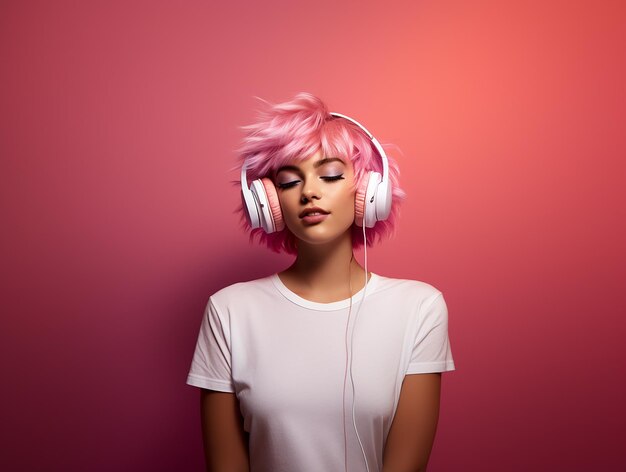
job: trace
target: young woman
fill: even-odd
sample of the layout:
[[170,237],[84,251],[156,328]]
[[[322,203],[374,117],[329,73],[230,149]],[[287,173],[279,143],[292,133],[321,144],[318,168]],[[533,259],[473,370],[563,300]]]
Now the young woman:
[[[208,471],[301,472],[379,471],[396,472],[425,470],[434,440],[439,412],[441,372],[455,370],[447,332],[447,308],[441,292],[426,282],[391,278],[367,271],[367,246],[392,232],[403,192],[398,185],[398,167],[367,129],[351,117],[329,112],[324,102],[312,95],[302,92],[290,101],[268,106],[255,124],[243,128],[247,133],[240,151],[243,225],[271,249],[296,255],[294,263],[282,271],[257,280],[233,284],[214,293],[207,303],[187,383],[201,388],[201,410],[205,453]],[[353,250],[365,244],[365,270],[354,257]]]

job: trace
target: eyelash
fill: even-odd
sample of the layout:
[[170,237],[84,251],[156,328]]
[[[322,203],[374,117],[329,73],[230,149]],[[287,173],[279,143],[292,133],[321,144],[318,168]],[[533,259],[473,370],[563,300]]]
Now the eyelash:
[[[343,174],[339,174],[341,175],[333,176],[327,176],[319,177],[323,180],[326,181],[330,181],[330,182],[344,179]],[[290,182],[277,184],[277,187],[281,189],[287,189],[292,187],[296,185],[300,180]]]

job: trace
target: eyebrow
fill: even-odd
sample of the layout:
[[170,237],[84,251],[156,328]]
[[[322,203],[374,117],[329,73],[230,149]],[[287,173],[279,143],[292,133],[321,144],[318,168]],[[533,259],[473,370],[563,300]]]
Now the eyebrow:
[[[337,157],[330,157],[321,159],[313,164],[314,168],[318,168],[328,163],[338,161],[345,165],[345,162],[341,159]],[[276,171],[275,174],[276,175],[282,171],[289,170],[297,172],[301,172],[300,168],[296,166],[292,165],[283,166]]]

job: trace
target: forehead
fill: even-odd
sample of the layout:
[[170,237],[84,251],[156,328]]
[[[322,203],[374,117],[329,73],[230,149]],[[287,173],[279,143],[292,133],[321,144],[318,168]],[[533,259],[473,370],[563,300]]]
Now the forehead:
[[333,164],[347,167],[351,167],[351,163],[350,160],[336,155],[328,156],[324,155],[321,149],[316,152],[316,153],[309,157],[303,159],[291,160],[280,166],[275,172],[277,174],[282,171],[290,170],[294,171],[310,169],[316,169],[321,168],[329,164]]

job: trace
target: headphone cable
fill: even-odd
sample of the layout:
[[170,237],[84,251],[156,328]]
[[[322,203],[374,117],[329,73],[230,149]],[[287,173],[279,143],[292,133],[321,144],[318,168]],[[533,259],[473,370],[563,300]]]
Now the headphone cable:
[[[368,283],[367,245],[365,225],[363,223],[364,256],[365,266],[365,282],[362,296],[357,310],[355,316],[355,321],[351,332],[350,353],[349,359],[350,363],[350,373],[353,397],[353,405],[352,409],[353,425],[361,450],[365,463],[367,472],[369,472],[369,467],[367,459],[357,428],[355,418],[355,412],[356,396],[352,368],[352,359],[354,331],[359,312],[366,295],[366,291]],[[345,385],[346,377],[344,373],[344,394],[343,399],[344,413],[343,417],[344,429],[344,463],[346,472],[347,472],[347,434],[345,428]],[[352,305],[352,294],[351,277],[349,275],[350,293],[350,305],[348,317],[348,321],[346,325],[346,340]],[[348,362],[348,355],[346,359],[346,365]],[[351,262],[354,257],[354,253],[351,258]],[[351,276],[351,263],[350,265],[350,274]],[[346,356],[348,353],[347,348],[346,350]]]

